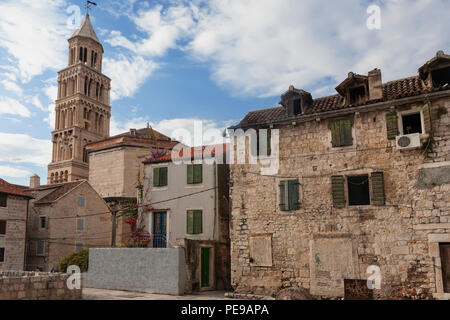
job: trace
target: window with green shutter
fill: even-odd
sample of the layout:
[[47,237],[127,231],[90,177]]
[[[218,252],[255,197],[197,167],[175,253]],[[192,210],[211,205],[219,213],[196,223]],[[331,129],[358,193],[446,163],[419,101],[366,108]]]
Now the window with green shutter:
[[332,137],[332,147],[338,147],[349,146],[353,145],[352,128],[352,122],[349,118],[345,120],[341,120],[335,121],[330,124],[331,135]]
[[385,205],[385,199],[384,180],[384,176],[383,172],[375,172],[371,174],[372,186],[372,204],[377,206],[381,206]]
[[190,164],[192,165],[187,165],[187,183],[190,184],[200,184],[203,182],[202,175],[203,171],[203,167],[202,164]]
[[168,176],[168,168],[166,167],[156,167],[158,168],[153,168],[153,186],[156,187],[160,187],[167,186]]
[[391,112],[386,114],[386,121],[387,137],[390,141],[391,140],[395,139],[398,134],[399,134],[398,127],[397,112]]
[[344,176],[333,176],[331,177],[332,185],[332,192],[333,204],[334,208],[344,208],[346,203],[345,196],[345,184],[344,186],[345,181]]
[[299,198],[299,184],[298,180],[286,180],[284,181],[280,181],[280,202],[279,207],[280,205],[280,210],[285,211],[289,211],[296,210],[300,209]]
[[188,210],[187,213],[187,234],[199,234],[203,233],[202,226],[202,210]]

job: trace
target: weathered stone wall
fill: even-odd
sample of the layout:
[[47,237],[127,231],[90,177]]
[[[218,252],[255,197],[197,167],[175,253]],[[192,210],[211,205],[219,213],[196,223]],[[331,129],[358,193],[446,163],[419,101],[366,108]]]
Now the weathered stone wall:
[[[447,175],[450,167],[449,139],[450,119],[449,114],[450,104],[448,100],[432,101],[432,122],[434,130],[432,149],[427,151],[420,149],[401,151],[395,150],[395,141],[387,139],[385,116],[389,109],[354,114],[353,137],[353,147],[331,148],[331,135],[327,119],[291,125],[275,126],[280,132],[280,170],[276,176],[262,176],[258,165],[231,165],[231,179],[232,215],[231,230],[232,284],[236,291],[242,293],[273,294],[282,288],[300,286],[309,289],[314,295],[331,296],[344,296],[343,279],[367,279],[366,269],[370,265],[380,266],[382,277],[382,289],[377,295],[393,298],[406,297],[408,292],[422,292],[421,298],[436,292],[436,278],[435,259],[430,255],[429,234],[450,234],[450,186],[446,179],[437,179],[436,183],[428,181],[426,189],[419,177],[421,170],[430,166],[440,166]],[[384,173],[386,206],[347,206],[340,210],[333,207],[330,176],[368,174],[380,171]],[[279,188],[280,180],[299,179],[300,210],[284,212],[279,209]],[[252,248],[252,238],[266,236],[264,245],[268,243],[271,249],[264,252],[264,247]],[[262,253],[268,256],[260,261],[271,261],[270,265],[255,265],[251,252]],[[435,175],[427,172],[426,177]],[[402,106],[406,109],[412,106]]]
[[74,300],[81,299],[81,289],[68,289],[67,284],[68,274],[46,273],[25,272],[7,271],[2,271],[0,274],[0,300]]
[[24,270],[25,248],[26,226],[27,212],[28,200],[25,198],[16,196],[8,195],[6,207],[0,207],[0,220],[6,220],[6,235],[0,235],[0,248],[4,248],[5,250],[4,262],[0,262],[0,270]]

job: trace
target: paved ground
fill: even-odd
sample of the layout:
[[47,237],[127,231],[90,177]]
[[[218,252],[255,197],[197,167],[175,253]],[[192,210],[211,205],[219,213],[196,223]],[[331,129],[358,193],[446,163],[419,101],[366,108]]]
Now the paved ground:
[[153,294],[147,293],[135,292],[112,290],[101,289],[87,288],[83,288],[82,293],[82,299],[87,300],[223,300],[228,299],[224,297],[225,291],[207,291],[199,293],[186,295],[182,296],[175,296],[159,294]]

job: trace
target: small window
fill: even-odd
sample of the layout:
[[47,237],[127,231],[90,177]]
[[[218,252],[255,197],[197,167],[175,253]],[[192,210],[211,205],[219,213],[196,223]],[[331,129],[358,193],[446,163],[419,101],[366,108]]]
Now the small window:
[[83,243],[76,243],[75,248],[75,252],[78,252],[82,251],[84,246]]
[[362,176],[351,176],[347,177],[349,205],[351,206],[366,205],[370,205],[369,181],[368,175],[364,175]]
[[401,115],[402,120],[402,124],[403,134],[409,134],[418,133],[422,134],[423,133],[422,126],[421,116],[420,112],[417,113]]
[[48,217],[44,216],[40,216],[42,217],[39,217],[39,228],[42,229],[48,229]]
[[187,183],[190,184],[200,184],[203,182],[202,175],[203,168],[202,164],[190,164],[192,165],[187,165]]
[[335,121],[330,124],[332,143],[332,147],[336,147],[351,146],[353,145],[352,128],[352,122],[349,118],[345,120],[341,120]]
[[450,67],[445,67],[447,68],[443,68],[432,71],[432,79],[434,87],[437,88],[447,85],[450,85]]
[[86,205],[86,200],[85,196],[78,196],[78,198],[77,202],[79,207],[85,207]]
[[296,210],[300,209],[299,198],[299,184],[298,180],[284,180],[286,181],[281,181],[279,186],[280,188],[280,210],[285,211],[289,211]]
[[355,105],[366,102],[365,101],[366,94],[365,91],[365,87],[363,86],[358,86],[360,87],[353,88],[349,90],[350,102],[350,104]]
[[187,234],[200,234],[203,232],[202,227],[202,210],[190,210],[188,211],[187,212]]
[[6,220],[0,220],[0,235],[4,235],[6,234],[6,230],[7,222]]
[[168,167],[160,167],[156,168],[153,168],[153,186],[156,187],[162,187],[167,186],[168,182]]
[[[258,131],[257,138],[257,148],[256,155],[255,155],[253,150],[251,150],[253,156],[270,156],[271,154],[271,130],[267,129],[263,129]],[[266,149],[266,152],[264,152],[264,149]],[[264,143],[265,140],[265,145]]]
[[5,248],[0,248],[0,262],[4,262],[5,250]]
[[36,250],[37,255],[44,255],[45,253],[45,241],[41,240],[40,240],[38,241],[37,242],[37,252]]
[[7,194],[4,193],[0,193],[0,207],[7,207]]
[[83,231],[84,229],[84,219],[80,218],[78,218],[77,221],[77,231]]

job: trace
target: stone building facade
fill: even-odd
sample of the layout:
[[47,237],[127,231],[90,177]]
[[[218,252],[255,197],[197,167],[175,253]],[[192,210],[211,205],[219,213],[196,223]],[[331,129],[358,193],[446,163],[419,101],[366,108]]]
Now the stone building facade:
[[[231,288],[230,271],[230,259],[229,218],[230,214],[228,181],[229,177],[229,166],[226,161],[226,144],[197,147],[184,147],[179,154],[181,158],[173,160],[171,152],[164,155],[144,161],[143,194],[142,206],[143,211],[141,224],[145,226],[145,230],[150,234],[150,247],[181,247],[185,249],[186,265],[186,279],[185,292],[204,290],[227,290]],[[186,155],[190,149],[190,156]]]
[[88,13],[83,23],[68,41],[69,47],[68,67],[58,72],[58,93],[56,103],[55,129],[52,133],[52,141],[53,145],[52,160],[48,167],[48,184],[53,184],[88,179],[88,160],[85,148],[87,144],[103,139],[109,136],[111,110],[110,103],[110,79],[102,73],[102,58],[104,50],[91,24]]
[[34,198],[30,203],[27,227],[27,245],[26,270],[31,271],[38,270],[48,272],[57,267],[59,263],[65,256],[88,247],[107,247],[111,246],[112,230],[111,216],[109,208],[105,202],[86,180],[42,186],[35,185],[27,190]]
[[25,192],[22,187],[11,184],[0,178],[0,270],[24,270],[25,261],[26,225],[28,210],[28,203],[32,196]]
[[[411,298],[450,299],[450,248],[450,56],[441,52],[419,69],[419,75],[386,83],[382,82],[381,71],[376,69],[365,76],[351,73],[337,88],[337,95],[313,99],[308,92],[291,87],[282,97],[280,107],[249,112],[241,122],[230,129],[256,129],[279,130],[279,153],[273,145],[275,141],[273,133],[271,141],[272,157],[279,157],[279,172],[274,175],[261,174],[261,164],[231,164],[231,188],[232,210],[231,233],[232,285],[237,293],[273,294],[284,288],[301,287],[308,289],[314,296],[341,297],[345,295],[344,279],[374,280],[376,297],[392,299]],[[251,138],[246,138],[247,155]]]

